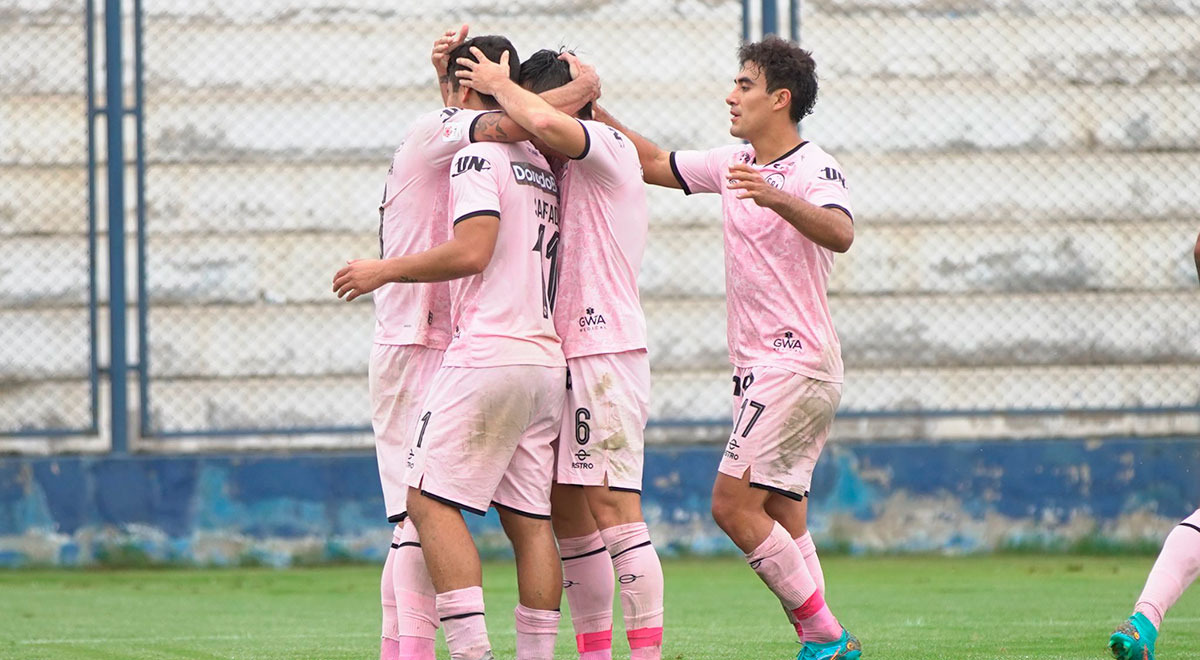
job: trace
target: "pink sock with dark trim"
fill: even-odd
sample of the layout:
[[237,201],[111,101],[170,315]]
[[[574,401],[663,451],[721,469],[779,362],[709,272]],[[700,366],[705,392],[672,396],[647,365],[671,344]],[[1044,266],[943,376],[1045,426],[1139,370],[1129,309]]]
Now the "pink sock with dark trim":
[[[792,538],[782,526],[776,522],[767,538],[745,558],[751,567],[779,599],[786,609],[794,615],[802,630],[804,641],[833,641],[841,635],[841,629],[826,607],[806,566],[801,552]],[[831,627],[830,620],[836,631]]]
[[554,650],[561,613],[557,610],[540,610],[518,605],[514,611],[516,626],[516,660],[554,660]]
[[435,590],[425,564],[416,527],[410,521],[401,528],[394,559],[393,572],[393,586],[397,608],[398,660],[435,660],[434,647],[438,625],[438,615]]
[[1169,533],[1149,575],[1134,610],[1145,615],[1156,628],[1160,630],[1163,617],[1200,573],[1200,510],[1196,510]]
[[484,618],[484,604],[482,587],[470,587],[437,594],[436,605],[452,660],[478,660],[491,650]]
[[380,651],[380,660],[399,660],[398,644],[399,638],[395,592],[393,586],[393,571],[396,548],[399,542],[400,528],[398,524],[393,531],[392,542],[387,554],[381,576],[380,590],[381,594],[382,624]]
[[560,554],[562,558],[564,585],[580,660],[611,660],[611,650],[614,588],[615,579],[611,557],[606,550],[599,531],[585,536],[558,539]]
[[647,525],[643,522],[614,526],[600,531],[612,560],[620,588],[620,596],[627,637],[631,650],[631,660],[660,660],[663,632],[663,575],[660,560],[651,542]]

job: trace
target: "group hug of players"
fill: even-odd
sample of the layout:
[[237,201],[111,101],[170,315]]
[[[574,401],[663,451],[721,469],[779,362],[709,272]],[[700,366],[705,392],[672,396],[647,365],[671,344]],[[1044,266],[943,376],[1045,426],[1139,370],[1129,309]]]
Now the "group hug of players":
[[436,39],[432,55],[444,106],[414,120],[392,160],[380,209],[380,259],[354,260],[335,274],[333,290],[347,301],[374,291],[377,324],[369,374],[378,460],[389,521],[397,523],[381,581],[383,624],[380,660],[432,660],[439,626],[454,660],[493,659],[485,625],[481,562],[461,512],[482,515],[493,506],[514,549],[520,598],[514,613],[518,660],[552,659],[565,589],[580,660],[611,659],[613,592],[617,585],[632,660],[661,659],[663,635],[663,573],[641,511],[644,430],[649,411],[650,367],[637,279],[646,242],[648,217],[644,183],[722,195],[729,347],[733,368],[733,428],[712,488],[712,515],[781,603],[801,643],[800,660],[857,660],[862,649],[826,606],[821,566],[806,524],[808,486],[840,399],[844,367],[825,295],[835,253],[849,250],[855,231],[846,180],[834,158],[799,136],[798,124],[817,100],[815,64],[809,52],[776,36],[742,46],[733,89],[727,97],[732,135],[746,142],[704,151],[666,152],[613,119],[596,104],[601,85],[594,69],[568,53],[542,50],[522,62],[508,39],[497,36],[468,37],[465,25]]

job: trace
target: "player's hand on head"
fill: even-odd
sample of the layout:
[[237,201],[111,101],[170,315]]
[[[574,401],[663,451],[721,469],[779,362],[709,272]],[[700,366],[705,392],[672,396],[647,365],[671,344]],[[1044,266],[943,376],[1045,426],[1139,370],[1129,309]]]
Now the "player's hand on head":
[[459,28],[448,30],[435,41],[431,55],[431,61],[439,77],[446,76],[448,69],[450,52],[463,43],[467,37],[469,26],[465,24]]
[[346,266],[339,270],[335,275],[333,282],[333,290],[339,298],[343,298],[348,302],[362,295],[373,291],[386,283],[383,275],[382,261],[377,259],[350,260]]
[[572,80],[582,80],[591,86],[593,90],[591,94],[592,100],[596,100],[600,98],[601,94],[601,88],[600,79],[594,66],[584,62],[577,57],[574,53],[568,52],[564,52],[559,55],[559,59],[568,63]]
[[768,206],[778,200],[778,196],[783,193],[769,184],[757,170],[744,163],[732,163],[729,167],[727,185],[729,189],[739,191],[736,196],[740,199],[750,199],[760,206]]
[[460,84],[475,90],[480,93],[491,95],[495,93],[499,86],[509,79],[509,51],[502,52],[499,62],[491,62],[479,48],[473,47],[469,50],[475,58],[459,57],[457,63],[466,68],[457,72]]

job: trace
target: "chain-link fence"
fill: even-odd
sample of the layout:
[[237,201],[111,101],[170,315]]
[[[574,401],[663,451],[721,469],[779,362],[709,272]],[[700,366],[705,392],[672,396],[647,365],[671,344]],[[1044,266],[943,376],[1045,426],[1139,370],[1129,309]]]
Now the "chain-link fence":
[[13,2],[0,2],[0,435],[52,436],[94,434],[97,423],[97,381],[95,351],[96,291],[92,258],[96,253],[92,215],[89,211],[89,42],[87,10],[82,2]]
[[[856,207],[857,242],[835,265],[831,299],[847,367],[842,418],[995,414],[1030,419],[1029,413],[1200,412],[1200,299],[1190,255],[1200,218],[1200,4],[1185,2],[941,0],[811,0],[801,3],[801,41],[817,58],[822,87],[816,111],[802,129],[844,164]],[[433,2],[278,0],[232,3],[143,0],[144,52],[145,248],[142,435],[365,429],[369,417],[365,374],[372,329],[371,305],[339,303],[329,291],[330,276],[343,260],[377,252],[377,200],[389,159],[408,121],[440,103],[427,52],[444,29],[470,22],[473,32],[506,34],[522,53],[568,45],[598,67],[606,107],[626,124],[667,148],[702,148],[730,143],[723,101],[735,74],[744,6],[739,0],[540,0]],[[84,233],[86,136],[80,45],[36,51],[16,44],[83,37],[81,16],[46,28],[21,3],[4,13],[3,111],[2,288],[0,376],[86,374],[87,340],[37,352],[11,349],[21,338],[66,332],[56,313],[86,319],[86,254]],[[653,420],[657,425],[726,424],[729,407],[719,203],[651,188],[651,235],[641,278],[654,369]],[[19,280],[36,249],[54,250],[53,263],[77,265],[45,287]],[[22,146],[45,131],[38,148]]]

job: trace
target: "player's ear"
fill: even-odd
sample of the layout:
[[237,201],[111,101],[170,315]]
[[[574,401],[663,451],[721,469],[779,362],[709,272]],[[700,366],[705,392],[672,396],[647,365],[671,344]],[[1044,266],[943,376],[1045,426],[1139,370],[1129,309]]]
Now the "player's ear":
[[779,89],[772,93],[773,99],[772,107],[776,110],[787,109],[790,105],[792,99],[790,90],[785,87]]

